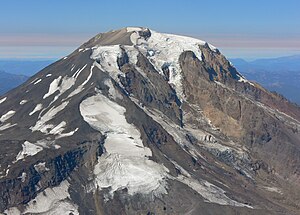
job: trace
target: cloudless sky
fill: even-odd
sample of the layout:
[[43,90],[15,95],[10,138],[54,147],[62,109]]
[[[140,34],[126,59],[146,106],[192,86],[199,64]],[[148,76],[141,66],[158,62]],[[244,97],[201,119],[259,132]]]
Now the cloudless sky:
[[149,0],[145,1],[139,0],[40,0],[0,0],[0,58],[56,58],[67,54],[94,35],[98,33],[129,26],[145,26],[157,31],[193,36],[209,42],[218,47],[226,56],[231,57],[254,58],[280,56],[300,53],[300,0],[226,0]]

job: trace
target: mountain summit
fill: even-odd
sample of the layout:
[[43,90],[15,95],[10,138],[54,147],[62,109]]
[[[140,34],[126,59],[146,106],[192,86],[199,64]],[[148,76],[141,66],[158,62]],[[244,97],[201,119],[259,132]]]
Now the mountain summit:
[[216,47],[194,38],[156,32],[147,28],[129,27],[122,29],[98,34],[69,55],[47,67],[19,87],[0,97],[0,212],[7,214],[299,214],[300,183],[300,108],[278,95],[271,93],[260,86],[245,79]]

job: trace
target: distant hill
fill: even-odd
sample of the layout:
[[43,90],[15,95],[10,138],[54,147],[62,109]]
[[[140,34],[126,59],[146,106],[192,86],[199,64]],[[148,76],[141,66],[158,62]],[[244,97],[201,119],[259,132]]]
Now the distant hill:
[[18,86],[27,80],[28,78],[36,73],[50,64],[54,62],[54,60],[0,60],[0,95],[2,95],[8,91]]
[[18,86],[24,82],[30,77],[23,75],[12,74],[1,71],[0,72],[0,95],[1,95],[14,88]]
[[268,89],[272,91],[275,91],[283,95],[293,102],[294,102],[300,105],[300,55],[290,56],[277,58],[265,59],[261,59],[249,62],[242,59],[229,59],[239,71],[246,76],[247,79],[253,80],[261,84]]
[[55,61],[56,60],[0,60],[0,71],[4,71],[8,73],[15,74],[30,76],[34,75],[34,74],[42,69]]

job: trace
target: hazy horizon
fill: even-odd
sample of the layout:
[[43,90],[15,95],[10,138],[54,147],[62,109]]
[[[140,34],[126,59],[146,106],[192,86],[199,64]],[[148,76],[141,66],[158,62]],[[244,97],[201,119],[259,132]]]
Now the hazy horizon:
[[0,58],[51,58],[58,59],[70,53],[83,43],[98,33],[130,26],[145,26],[156,31],[191,36],[209,42],[218,48],[229,58],[241,58],[249,60],[253,59],[277,57],[300,54],[300,14],[298,10],[300,2],[295,0],[289,0],[282,2],[275,2],[270,0],[262,1],[255,0],[250,2],[231,0],[225,2],[220,0],[200,2],[191,0],[183,1],[169,0],[163,1],[155,0],[141,4],[140,1],[135,0],[128,2],[119,0],[111,1],[95,1],[91,0],[83,2],[79,0],[54,1],[39,1],[30,0],[21,2],[9,1],[2,3],[0,18]]

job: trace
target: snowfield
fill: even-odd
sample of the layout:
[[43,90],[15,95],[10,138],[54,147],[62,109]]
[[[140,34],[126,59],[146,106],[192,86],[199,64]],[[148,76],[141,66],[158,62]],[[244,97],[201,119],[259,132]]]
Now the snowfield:
[[58,187],[48,188],[41,193],[38,194],[35,199],[31,200],[27,205],[23,213],[21,211],[14,207],[4,211],[7,215],[11,215],[32,214],[32,215],[36,214],[63,215],[68,214],[79,215],[78,206],[70,200],[70,195],[68,191],[69,187],[69,183],[67,181],[63,181]]
[[102,94],[98,94],[88,98],[80,104],[80,112],[86,122],[106,136],[105,145],[106,153],[99,158],[98,163],[95,167],[94,171],[95,179],[95,187],[104,188],[110,188],[111,196],[117,190],[127,188],[130,195],[137,193],[159,195],[163,193],[167,193],[166,188],[166,182],[165,182],[168,170],[163,166],[149,159],[152,154],[151,150],[143,145],[139,132],[134,125],[128,123],[124,115],[126,110],[125,108],[110,100]]

